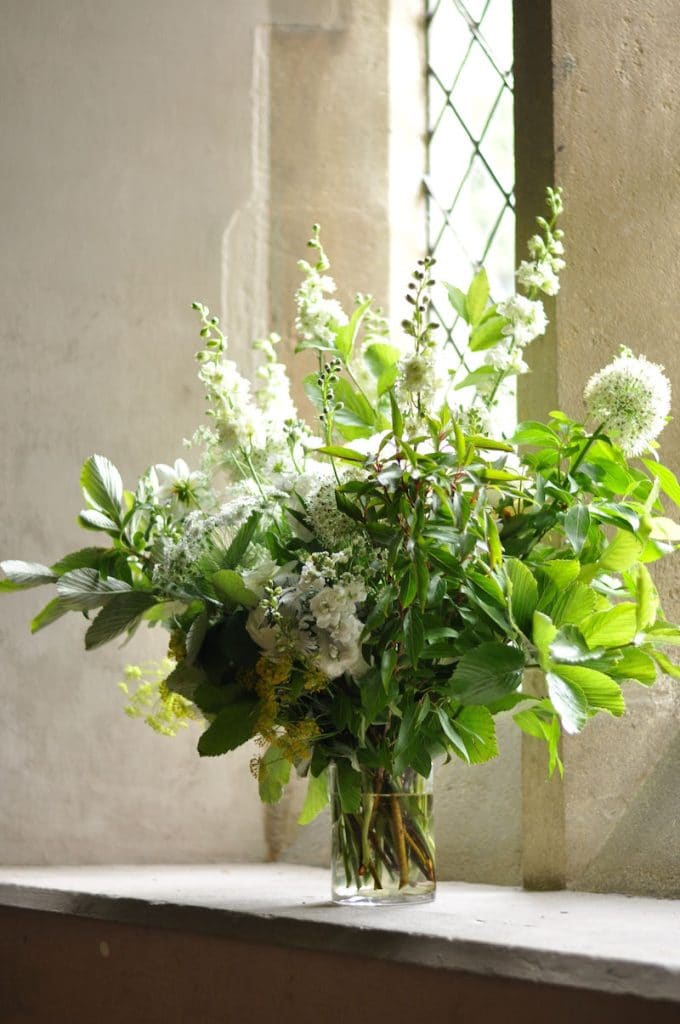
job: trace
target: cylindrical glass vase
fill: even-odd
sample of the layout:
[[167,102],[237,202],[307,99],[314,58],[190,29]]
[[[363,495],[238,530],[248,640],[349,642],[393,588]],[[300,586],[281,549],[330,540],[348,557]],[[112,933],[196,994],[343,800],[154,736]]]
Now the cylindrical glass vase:
[[436,884],[433,820],[433,775],[426,778],[411,770],[394,778],[381,771],[362,771],[359,807],[350,812],[343,810],[335,767],[330,767],[330,791],[332,834],[332,900],[341,904],[386,905],[426,902],[434,899]]

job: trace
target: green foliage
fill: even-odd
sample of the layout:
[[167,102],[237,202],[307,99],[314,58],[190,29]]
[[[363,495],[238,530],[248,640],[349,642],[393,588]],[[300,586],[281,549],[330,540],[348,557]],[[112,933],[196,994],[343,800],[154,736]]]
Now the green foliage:
[[212,722],[198,740],[198,751],[201,756],[217,756],[228,752],[242,745],[254,734],[258,704],[256,700],[242,697],[218,712]]

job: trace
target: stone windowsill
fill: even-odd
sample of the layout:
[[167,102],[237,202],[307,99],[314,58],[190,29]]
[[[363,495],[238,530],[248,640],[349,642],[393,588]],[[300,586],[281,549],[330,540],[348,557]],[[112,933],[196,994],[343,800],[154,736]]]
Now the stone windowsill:
[[148,926],[222,935],[239,940],[370,956],[402,963],[680,1002],[680,901],[571,892],[531,893],[512,888],[458,883],[441,883],[435,903],[408,907],[336,907],[328,899],[328,872],[319,869],[286,865],[229,865],[225,866],[137,866],[0,869],[0,905]]

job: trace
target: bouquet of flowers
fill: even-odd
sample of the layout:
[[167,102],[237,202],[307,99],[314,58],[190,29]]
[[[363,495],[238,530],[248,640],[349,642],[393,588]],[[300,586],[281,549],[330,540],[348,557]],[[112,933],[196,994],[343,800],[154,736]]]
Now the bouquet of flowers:
[[[647,565],[675,550],[680,529],[664,512],[662,495],[680,505],[680,484],[656,457],[656,439],[670,412],[670,386],[662,368],[625,348],[585,386],[586,423],[555,410],[546,422],[522,422],[509,438],[494,424],[499,398],[514,376],[527,370],[523,351],[547,329],[541,294],[555,295],[564,265],[560,191],[547,189],[547,211],[516,274],[521,293],[494,303],[484,269],[477,273],[466,291],[446,284],[448,296],[469,337],[463,357],[440,342],[428,311],[434,259],[420,259],[405,296],[411,310],[397,339],[367,295],[347,315],[337,300],[316,226],[297,296],[298,349],[316,352],[319,367],[303,383],[319,422],[311,429],[294,409],[285,368],[277,359],[278,336],[254,343],[262,358],[255,389],[230,359],[218,319],[197,302],[202,346],[197,356],[209,420],[188,443],[202,449],[200,468],[192,472],[184,460],[152,466],[129,491],[110,460],[95,454],[83,465],[81,525],[105,541],[67,555],[51,566],[5,560],[2,591],[54,584],[57,594],[33,620],[33,632],[74,610],[89,620],[84,642],[88,651],[148,624],[169,630],[168,656],[162,665],[126,668],[127,711],[167,735],[195,719],[203,725],[197,748],[202,756],[222,755],[255,737],[261,750],[252,765],[263,801],[277,801],[293,769],[310,780],[301,821],[310,821],[331,799],[334,807],[334,891],[337,898],[428,898],[435,883],[429,780],[433,759],[454,757],[475,765],[497,756],[494,716],[509,711],[520,729],[547,744],[549,771],[560,770],[560,732],[577,733],[600,711],[624,714],[623,681],[651,685],[659,672],[680,676],[664,649],[680,642],[680,628],[666,621]],[[537,694],[522,691],[523,674],[529,666],[542,671],[546,686]]]

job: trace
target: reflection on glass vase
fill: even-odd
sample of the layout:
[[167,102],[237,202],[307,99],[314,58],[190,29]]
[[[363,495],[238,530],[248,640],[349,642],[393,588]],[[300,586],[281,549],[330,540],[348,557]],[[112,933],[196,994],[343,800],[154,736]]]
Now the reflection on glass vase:
[[339,783],[338,770],[331,765],[330,784],[332,834],[332,898],[335,903],[374,905],[425,902],[434,899],[436,885],[433,825],[433,775],[425,778],[411,770],[393,778],[381,770],[361,772],[361,793],[348,794]]

